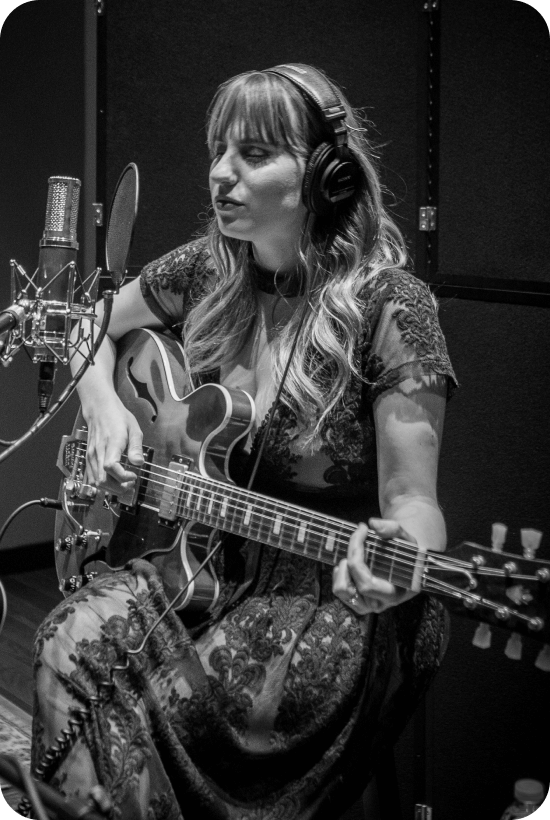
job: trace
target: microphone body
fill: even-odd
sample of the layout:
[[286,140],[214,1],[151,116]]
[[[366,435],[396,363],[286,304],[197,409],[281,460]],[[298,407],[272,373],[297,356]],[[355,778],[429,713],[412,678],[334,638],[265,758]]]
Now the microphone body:
[[48,178],[48,193],[44,233],[40,241],[38,267],[31,278],[12,260],[12,305],[0,313],[0,333],[9,332],[7,350],[16,349],[23,343],[34,348],[33,361],[38,362],[67,362],[76,277],[76,257],[78,246],[76,234],[81,181],[71,177],[56,176]]
[[34,361],[51,362],[59,358],[65,359],[71,328],[71,308],[74,298],[76,270],[76,258],[78,247],[76,236],[80,187],[80,180],[69,177],[50,177],[48,181],[48,194],[44,232],[40,244],[36,284],[37,309],[33,317],[33,340],[35,344]]

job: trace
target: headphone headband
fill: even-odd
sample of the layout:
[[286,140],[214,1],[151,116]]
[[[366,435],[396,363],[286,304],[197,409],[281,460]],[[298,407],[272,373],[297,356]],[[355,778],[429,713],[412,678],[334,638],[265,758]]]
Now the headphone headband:
[[338,152],[347,145],[347,129],[344,122],[346,115],[345,109],[335,88],[323,74],[310,66],[302,64],[282,64],[265,70],[266,72],[286,78],[302,91],[307,100],[320,112],[325,122],[331,129],[334,135],[334,144]]

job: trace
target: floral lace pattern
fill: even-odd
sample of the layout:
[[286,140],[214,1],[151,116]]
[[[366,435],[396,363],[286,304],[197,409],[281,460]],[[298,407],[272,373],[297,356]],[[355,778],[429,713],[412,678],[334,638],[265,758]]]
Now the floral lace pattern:
[[[394,742],[440,662],[446,644],[443,608],[423,594],[377,617],[358,618],[331,593],[331,569],[289,553],[248,543],[238,549],[231,545],[218,560],[222,602],[203,630],[189,631],[178,615],[170,613],[135,655],[147,631],[167,605],[162,584],[150,562],[134,560],[125,571],[99,578],[61,603],[38,629],[35,648],[36,701],[33,734],[33,767],[40,772],[47,751],[77,715],[86,715],[77,739],[47,770],[47,779],[65,794],[85,797],[92,787],[101,783],[113,801],[113,820],[311,820],[336,816],[360,796],[383,748]],[[311,467],[320,477],[310,488],[310,507],[376,497],[376,458],[372,406],[376,397],[414,368],[454,379],[429,289],[409,274],[396,272],[374,279],[362,295],[365,328],[356,352],[364,379],[352,379],[341,401],[323,427],[319,452],[312,457]],[[183,321],[183,298],[199,298],[211,269],[203,239],[171,252],[143,270],[141,291],[156,315],[173,328]],[[265,449],[259,480],[273,494],[295,493],[311,465],[297,447],[296,419],[285,404],[279,406]],[[256,581],[238,601],[227,605],[242,576],[246,556],[261,548]]]

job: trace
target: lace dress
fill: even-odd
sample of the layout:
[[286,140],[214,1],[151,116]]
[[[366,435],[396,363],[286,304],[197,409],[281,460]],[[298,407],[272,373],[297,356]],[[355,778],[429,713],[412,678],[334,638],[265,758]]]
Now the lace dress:
[[[60,603],[37,631],[35,653],[36,698],[33,728],[33,766],[36,774],[68,795],[84,797],[99,782],[113,801],[112,817],[151,820],[301,820],[335,819],[361,795],[383,749],[393,744],[440,663],[445,648],[446,622],[443,608],[424,593],[378,616],[358,617],[331,594],[332,570],[305,558],[271,548],[234,543],[216,561],[222,591],[212,620],[201,629],[186,628],[179,615],[171,612],[125,669],[126,649],[135,647],[166,604],[161,582],[150,562],[136,559],[125,571],[99,578]],[[255,489],[353,522],[378,513],[375,440],[372,407],[377,396],[414,373],[437,373],[455,383],[432,297],[424,284],[406,272],[394,272],[374,278],[362,296],[365,329],[355,352],[365,379],[351,379],[344,397],[323,428],[320,447],[314,455],[302,454],[292,413],[283,403],[274,416]],[[177,249],[144,268],[141,281],[145,301],[166,326],[178,330],[183,320],[182,303],[192,304],[213,274],[203,239]],[[252,554],[257,556],[254,580],[237,600],[233,598],[249,574]],[[63,729],[70,732],[59,754],[50,748]],[[265,420],[254,439],[261,440]]]

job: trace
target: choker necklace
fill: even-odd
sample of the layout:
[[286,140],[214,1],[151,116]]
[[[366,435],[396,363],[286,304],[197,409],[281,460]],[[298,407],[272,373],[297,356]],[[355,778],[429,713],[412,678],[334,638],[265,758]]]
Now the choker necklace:
[[251,257],[249,259],[249,269],[253,280],[258,290],[264,293],[289,297],[298,296],[301,292],[301,279],[298,267],[286,272],[277,272],[268,269],[262,266]]

